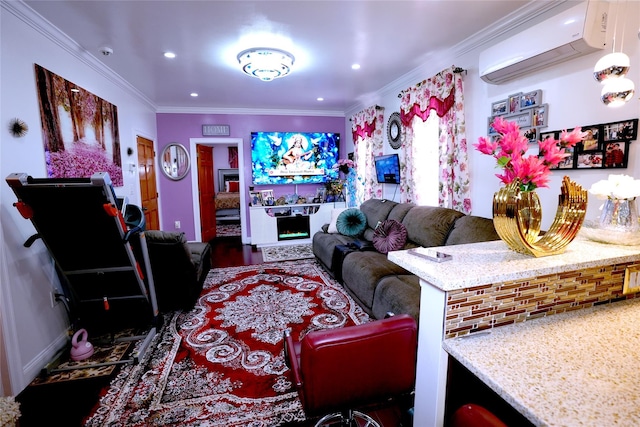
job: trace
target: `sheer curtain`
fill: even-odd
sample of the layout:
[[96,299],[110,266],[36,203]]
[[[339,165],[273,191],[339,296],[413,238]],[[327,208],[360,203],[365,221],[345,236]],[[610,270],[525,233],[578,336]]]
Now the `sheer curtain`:
[[[437,168],[438,184],[437,205],[454,209],[467,214],[471,212],[468,166],[468,154],[465,130],[463,82],[459,69],[452,66],[442,71],[433,77],[403,91],[402,95],[400,113],[403,126],[401,136],[402,145],[400,154],[405,178],[401,186],[401,201],[420,204],[427,197],[425,187],[420,181],[420,177],[424,175],[424,169],[432,156],[426,157],[429,152],[428,142],[436,137],[437,153],[438,164],[432,163]],[[432,114],[432,110],[439,119],[430,126],[427,120]],[[433,137],[425,136],[430,134],[429,129],[437,128],[437,135],[432,133]],[[418,124],[422,122],[427,122],[427,127]],[[435,187],[437,183],[433,182],[429,187]]]
[[371,106],[352,116],[351,119],[354,148],[354,161],[357,174],[357,179],[355,183],[356,192],[355,197],[356,206],[358,206],[365,200],[372,198],[382,198],[382,185],[377,182],[375,172],[375,167],[373,161],[374,156],[383,155],[384,108],[376,106]]

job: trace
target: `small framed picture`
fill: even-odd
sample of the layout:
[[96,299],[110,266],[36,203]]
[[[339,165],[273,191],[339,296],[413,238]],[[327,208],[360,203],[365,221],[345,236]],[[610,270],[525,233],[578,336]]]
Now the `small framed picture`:
[[528,128],[532,126],[532,110],[525,110],[518,113],[508,116],[508,120],[516,123],[521,128]]
[[268,206],[274,206],[275,204],[275,199],[274,195],[273,190],[263,190],[261,191],[262,201],[263,205]]
[[262,200],[262,196],[260,191],[250,191],[249,193],[251,206],[261,206],[263,205]]
[[627,150],[629,142],[617,142],[609,142],[605,143],[604,150],[604,168],[627,168],[628,152]]
[[548,127],[548,104],[542,104],[532,108],[532,126],[539,128]]
[[505,99],[498,101],[491,104],[491,115],[494,116],[503,115],[508,113],[507,105],[507,101],[508,100]]
[[624,295],[632,293],[640,292],[640,264],[634,264],[626,267],[625,272],[623,291]]
[[601,149],[600,142],[600,126],[585,126],[581,128],[583,132],[586,132],[586,137],[581,143],[582,151],[592,151],[596,150]]
[[566,157],[555,167],[550,168],[552,169],[574,169],[575,167],[575,147],[570,147],[565,149],[565,151],[570,155]]
[[539,133],[540,141],[543,141],[548,138],[552,138],[556,140],[558,139],[559,133],[556,131],[552,131],[550,132],[541,132]]
[[535,90],[530,92],[525,93],[520,96],[519,105],[520,110],[531,108],[536,106],[540,106],[542,101],[542,90]]
[[511,114],[516,113],[521,110],[520,109],[520,97],[522,96],[522,92],[518,92],[520,93],[514,93],[513,95],[509,95],[509,98],[507,98],[507,114]]
[[631,141],[637,139],[637,129],[638,119],[619,122],[609,123],[604,125],[603,141]]
[[578,154],[577,159],[577,169],[594,169],[599,168],[599,169],[603,168],[603,154],[600,152],[592,152],[588,153],[584,153]]
[[530,144],[531,143],[537,143],[538,141],[538,133],[537,128],[533,127],[525,129],[521,129],[522,135],[528,139]]
[[318,187],[316,191],[316,195],[314,200],[317,200],[318,203],[324,203],[324,202],[326,199],[326,193],[327,191],[325,187]]

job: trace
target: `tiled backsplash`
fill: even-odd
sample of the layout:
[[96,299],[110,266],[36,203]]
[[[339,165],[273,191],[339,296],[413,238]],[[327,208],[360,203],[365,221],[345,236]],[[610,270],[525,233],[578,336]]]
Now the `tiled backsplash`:
[[570,310],[577,310],[621,298],[635,298],[638,294],[622,295],[626,267],[635,263],[620,264],[541,276],[537,278],[496,283],[472,288],[447,292],[447,304],[445,320],[445,339],[467,334],[492,327],[497,327]]

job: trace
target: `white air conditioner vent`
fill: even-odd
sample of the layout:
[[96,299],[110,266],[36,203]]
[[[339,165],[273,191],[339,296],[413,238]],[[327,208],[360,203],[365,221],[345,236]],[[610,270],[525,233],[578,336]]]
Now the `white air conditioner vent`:
[[494,45],[481,53],[479,59],[480,78],[489,83],[498,84],[539,69],[554,64],[601,49],[605,47],[606,26],[608,9],[608,3],[601,1],[585,1],[545,21]]

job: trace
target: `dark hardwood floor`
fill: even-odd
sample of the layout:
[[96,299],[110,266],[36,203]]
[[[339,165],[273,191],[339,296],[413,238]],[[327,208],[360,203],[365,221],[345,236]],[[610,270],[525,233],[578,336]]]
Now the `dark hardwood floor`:
[[[17,396],[17,400],[21,405],[21,412],[20,427],[40,427],[44,425],[59,425],[67,427],[81,426],[85,418],[91,414],[101,395],[108,386],[114,374],[108,377],[78,380],[52,384],[40,385],[30,385]],[[240,237],[221,237],[211,240],[212,250],[212,268],[219,268],[257,264],[262,263],[262,256],[260,251],[250,245],[242,245]],[[411,426],[410,422],[401,420],[408,414],[396,407],[373,411],[371,415],[385,427]]]

